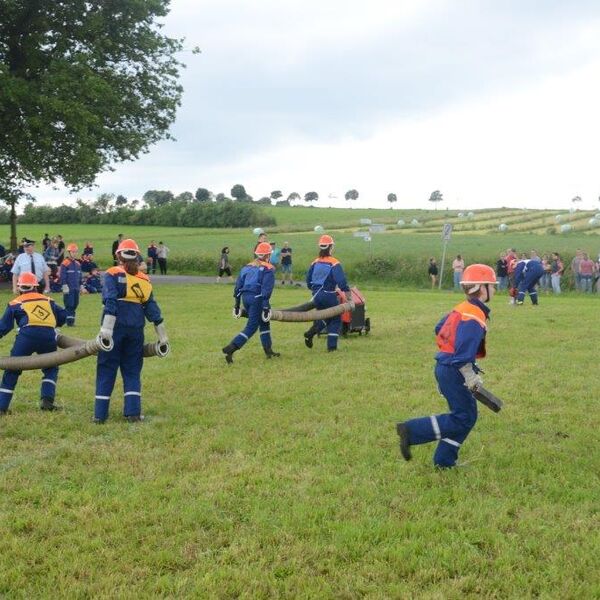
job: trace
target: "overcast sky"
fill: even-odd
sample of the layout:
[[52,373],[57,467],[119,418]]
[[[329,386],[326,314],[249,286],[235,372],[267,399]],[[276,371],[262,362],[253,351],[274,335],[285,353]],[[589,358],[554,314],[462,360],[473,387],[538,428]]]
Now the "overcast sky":
[[[117,165],[116,171],[98,177],[98,188],[77,194],[87,199],[107,191],[139,199],[147,189],[169,189],[175,193],[202,187],[226,194],[238,182],[257,199],[277,188],[287,193],[318,191],[322,205],[346,205],[343,192],[354,187],[361,193],[353,207],[385,207],[388,192],[398,194],[397,207],[432,207],[427,201],[432,190],[440,189],[451,209],[499,206],[565,207],[576,194],[583,198],[582,208],[600,207],[600,151],[600,2],[594,0],[369,0],[172,0],[172,10],[164,29],[170,35],[187,37],[187,47],[200,46],[202,54],[184,53],[183,103],[172,131],[178,141],[161,142],[137,162]],[[74,201],[75,197],[41,188],[35,192],[40,201]]]

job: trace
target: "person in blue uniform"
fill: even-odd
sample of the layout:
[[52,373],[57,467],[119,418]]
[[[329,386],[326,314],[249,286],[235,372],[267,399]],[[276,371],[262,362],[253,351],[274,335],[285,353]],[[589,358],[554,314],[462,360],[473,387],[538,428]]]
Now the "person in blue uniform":
[[527,292],[533,305],[538,305],[538,295],[536,287],[544,273],[544,267],[540,261],[528,259],[522,259],[517,262],[514,273],[515,285],[517,289],[516,305],[523,305],[524,299]]
[[67,314],[67,326],[71,327],[75,325],[76,310],[79,304],[80,288],[82,281],[82,274],[80,262],[75,258],[78,248],[76,244],[70,243],[67,247],[67,257],[61,262],[59,273],[59,279],[63,295],[63,300]]
[[[26,272],[20,274],[17,281],[18,296],[9,303],[0,322],[0,337],[7,335],[16,323],[18,331],[10,356],[29,356],[34,353],[41,354],[57,351],[55,328],[64,325],[67,312],[50,298],[37,292],[38,280],[35,274]],[[42,370],[40,409],[48,411],[57,410],[61,408],[54,404],[58,371],[58,367],[51,367]],[[0,385],[0,414],[7,414],[21,371],[13,371],[5,370]]]
[[255,259],[242,268],[236,282],[234,290],[234,303],[233,315],[236,319],[242,316],[242,301],[248,317],[246,327],[234,337],[230,344],[221,349],[228,364],[233,363],[233,354],[244,346],[249,339],[259,330],[261,343],[267,358],[279,357],[281,353],[273,352],[270,330],[270,322],[271,314],[270,299],[275,281],[275,269],[269,262],[271,251],[271,245],[267,242],[260,242],[255,248]]
[[99,273],[98,268],[92,270],[92,272],[88,274],[84,281],[84,288],[87,293],[91,294],[98,293],[102,293],[102,282]]
[[141,411],[141,373],[143,362],[144,328],[146,319],[154,324],[159,343],[168,346],[168,339],[159,307],[154,298],[151,284],[148,276],[138,270],[138,262],[139,248],[134,240],[125,239],[120,242],[115,252],[119,264],[106,270],[102,295],[104,307],[100,332],[98,338],[105,347],[113,347],[108,351],[98,352],[97,363],[94,421],[102,424],[108,419],[110,399],[114,386],[119,369],[123,380],[124,396],[124,417],[131,422],[141,421],[143,417]]
[[[336,287],[342,292],[344,298],[350,298],[350,292],[341,263],[332,256],[334,248],[334,239],[328,235],[322,235],[319,240],[319,255],[311,265],[306,276],[307,287],[312,291],[315,307],[320,310],[332,307],[339,304]],[[305,345],[309,348],[313,348],[313,337],[323,330],[327,330],[327,351],[332,352],[337,350],[338,340],[341,327],[341,315],[322,321],[315,321],[311,328],[304,333]]]
[[436,339],[439,351],[436,355],[435,375],[439,390],[446,399],[450,409],[449,413],[427,416],[399,423],[395,426],[400,439],[400,450],[403,458],[408,461],[412,458],[411,446],[437,441],[438,445],[433,458],[434,465],[439,468],[450,468],[456,465],[459,450],[475,424],[477,417],[477,403],[472,392],[482,385],[482,380],[475,362],[477,358],[482,358],[486,355],[485,340],[490,309],[487,305],[495,293],[496,276],[494,270],[487,265],[473,264],[465,269],[460,283],[467,296],[466,300],[455,307],[449,314],[445,315],[435,327]]

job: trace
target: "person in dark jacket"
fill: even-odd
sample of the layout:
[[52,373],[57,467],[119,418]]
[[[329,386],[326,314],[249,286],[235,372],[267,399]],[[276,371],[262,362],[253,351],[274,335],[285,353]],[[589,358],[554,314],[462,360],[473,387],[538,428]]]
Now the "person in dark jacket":
[[233,338],[231,342],[222,349],[227,363],[231,364],[233,360],[233,354],[244,346],[249,339],[260,329],[260,342],[267,358],[280,357],[279,353],[273,351],[270,330],[271,307],[270,300],[275,281],[274,269],[269,260],[272,246],[267,242],[262,242],[255,247],[255,259],[242,268],[235,284],[233,316],[237,319],[242,316],[241,302],[243,304],[248,316],[248,321],[245,328]]
[[[17,287],[20,295],[9,303],[0,321],[0,338],[6,335],[17,325],[18,331],[10,356],[29,356],[34,353],[46,354],[57,350],[56,335],[55,328],[63,325],[66,320],[66,311],[50,298],[37,292],[38,280],[34,273],[24,272],[18,276]],[[54,404],[58,371],[58,366],[42,369],[43,377],[41,382],[40,401],[41,410],[51,411],[61,409]],[[5,370],[0,385],[0,415],[7,414],[21,371]]]
[[538,295],[536,286],[544,273],[544,269],[541,262],[524,258],[517,262],[514,273],[515,285],[518,291],[516,301],[516,305],[523,305],[525,294],[528,293],[533,305],[538,305]]
[[98,353],[97,364],[94,421],[99,424],[103,423],[108,419],[110,399],[114,386],[117,373],[119,369],[123,380],[124,404],[123,416],[131,423],[143,420],[141,412],[141,374],[143,363],[144,329],[146,319],[154,324],[160,346],[168,347],[168,340],[160,309],[154,298],[152,287],[148,276],[138,270],[138,262],[139,248],[133,239],[125,239],[119,245],[115,253],[119,262],[118,266],[108,269],[105,276],[102,298],[104,307],[100,332],[98,338],[104,346],[113,348]]
[[[312,299],[317,309],[326,309],[339,304],[336,288],[342,292],[344,299],[350,299],[350,289],[347,283],[342,266],[339,260],[333,257],[334,241],[330,235],[322,235],[318,241],[319,256],[314,260],[309,269],[306,276],[307,287],[312,291]],[[304,333],[305,346],[312,349],[314,336],[326,328],[327,334],[327,351],[332,352],[337,350],[338,340],[341,327],[341,314],[323,321],[315,321],[310,329]]]
[[80,291],[82,280],[82,273],[79,261],[75,258],[78,251],[77,244],[71,243],[67,247],[67,257],[61,262],[59,273],[59,277],[63,295],[63,300],[67,314],[66,324],[70,327],[75,325],[76,310],[79,304]]
[[433,458],[434,465],[439,468],[447,468],[456,466],[459,450],[477,421],[477,403],[472,392],[483,384],[475,360],[486,355],[485,341],[490,310],[487,305],[495,293],[496,276],[493,269],[487,265],[473,264],[465,269],[460,283],[468,298],[442,318],[435,328],[436,339],[439,351],[436,355],[435,375],[439,390],[447,400],[450,409],[449,413],[418,418],[396,424],[396,429],[400,439],[400,450],[403,458],[408,461],[412,458],[411,446],[437,441],[438,445]]

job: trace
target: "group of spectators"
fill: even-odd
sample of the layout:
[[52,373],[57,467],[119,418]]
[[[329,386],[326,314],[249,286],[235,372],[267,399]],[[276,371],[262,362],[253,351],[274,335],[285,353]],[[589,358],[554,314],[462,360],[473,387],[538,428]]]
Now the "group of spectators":
[[[40,292],[60,292],[61,288],[59,268],[65,257],[66,245],[62,234],[51,237],[45,232],[39,253],[36,248],[36,241],[23,237],[15,253],[7,253],[4,246],[0,243],[0,280],[14,282],[21,272],[33,272],[38,279]],[[102,283],[99,267],[94,257],[94,246],[88,241],[77,258],[81,266],[83,277],[80,293],[97,293],[102,291]],[[146,258],[139,256],[139,264],[140,270],[155,274],[158,265],[161,274],[167,274],[169,248],[161,241],[157,244],[153,239],[147,249]],[[115,251],[123,237],[123,234],[119,234],[117,239],[113,242],[111,251],[114,263],[117,265]]]
[[[539,284],[541,290],[561,294],[561,280],[565,271],[563,260],[558,252],[547,253],[539,256],[536,250],[532,250],[528,253],[522,253],[518,254],[515,248],[510,248],[500,254],[495,267],[499,290],[514,289],[514,272],[519,261],[528,260],[540,262],[544,271]],[[577,248],[577,253],[571,264],[575,286],[578,291],[591,292],[598,284],[600,272],[600,255],[597,262],[592,261],[588,254]],[[459,254],[453,259],[452,266],[454,291],[460,291],[460,283],[465,266],[464,258]],[[437,284],[438,269],[435,258],[431,257],[429,262],[428,273],[432,282],[432,288]]]
[[[255,248],[260,243],[265,242],[269,243],[272,249],[270,262],[275,268],[275,273],[279,272],[281,276],[281,285],[285,285],[286,280],[290,286],[294,284],[293,277],[293,272],[292,249],[286,240],[282,247],[278,248],[276,242],[269,242],[266,232],[259,235]],[[218,268],[218,273],[216,281],[219,282],[224,275],[228,276],[229,281],[233,281],[232,272],[229,257],[230,248],[227,246],[222,248]]]

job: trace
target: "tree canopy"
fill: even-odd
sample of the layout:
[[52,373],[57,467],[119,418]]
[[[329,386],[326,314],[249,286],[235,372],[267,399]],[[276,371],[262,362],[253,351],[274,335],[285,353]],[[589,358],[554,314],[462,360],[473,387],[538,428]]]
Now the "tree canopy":
[[355,189],[351,189],[345,193],[345,199],[349,201],[352,200],[357,200],[359,196],[359,192]]
[[391,204],[396,202],[397,201],[397,197],[395,193],[389,193],[387,196],[387,201]]
[[91,186],[99,172],[110,170],[113,163],[135,159],[152,144],[169,136],[168,129],[175,117],[182,93],[178,80],[181,66],[175,55],[182,47],[181,40],[168,37],[161,32],[159,20],[168,13],[169,0],[83,0],[43,2],[39,0],[1,0],[0,5],[0,199],[13,205],[24,195],[23,189],[32,185],[61,182],[73,190]]

